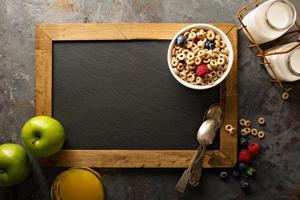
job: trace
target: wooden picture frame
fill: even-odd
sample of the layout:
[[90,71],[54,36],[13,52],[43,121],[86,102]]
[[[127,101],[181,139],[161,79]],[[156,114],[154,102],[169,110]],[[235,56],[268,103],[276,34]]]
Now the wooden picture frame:
[[[177,23],[143,23],[141,24],[46,24],[38,25],[36,29],[36,58],[35,62],[36,66],[35,99],[36,108],[35,115],[41,115],[52,116],[52,47],[54,41],[121,40],[170,40],[177,32],[189,24]],[[196,152],[193,150],[81,150],[75,149],[73,150],[62,150],[57,154],[49,158],[42,159],[41,162],[46,166],[69,167],[75,166],[80,167],[123,168],[187,168]],[[234,53],[234,61],[231,71],[228,76],[221,84],[221,103],[224,108],[224,121],[220,131],[220,150],[208,150],[205,155],[203,165],[205,168],[228,167],[232,167],[236,164],[237,158],[237,134],[231,135],[226,132],[224,127],[227,123],[237,127],[237,32],[237,28],[232,24],[214,24],[228,35],[233,47]]]

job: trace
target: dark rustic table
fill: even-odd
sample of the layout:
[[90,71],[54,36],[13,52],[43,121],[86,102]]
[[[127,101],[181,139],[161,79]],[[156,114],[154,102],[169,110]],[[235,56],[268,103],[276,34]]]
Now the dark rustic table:
[[[265,129],[267,136],[261,143],[263,147],[262,153],[254,164],[257,170],[257,175],[250,180],[251,188],[246,194],[239,187],[239,182],[231,178],[225,183],[218,178],[218,169],[205,169],[201,185],[196,188],[191,188],[183,195],[179,195],[174,192],[174,187],[183,170],[171,169],[119,169],[101,170],[106,188],[107,199],[119,200],[124,199],[161,199],[165,200],[172,199],[254,199],[258,200],[267,199],[299,199],[300,181],[300,156],[300,132],[300,88],[298,84],[293,91],[291,99],[287,102],[281,101],[281,91],[276,85],[272,85],[266,72],[252,51],[247,47],[248,43],[246,37],[239,32],[239,116],[255,120],[259,114],[266,116],[267,122]],[[34,35],[35,25],[40,23],[79,22],[184,22],[192,23],[203,22],[229,22],[237,24],[234,14],[248,0],[188,0],[184,1],[160,0],[147,0],[143,1],[119,0],[98,1],[94,0],[46,0],[42,1],[32,0],[17,1],[0,0],[0,143],[13,142],[20,142],[20,130],[24,122],[34,115]],[[50,199],[50,185],[54,178],[62,169],[41,168],[35,159],[31,158],[33,166],[33,172],[30,178],[20,185],[7,189],[0,188],[0,200],[42,200]],[[296,7],[300,13],[300,1],[294,0]]]

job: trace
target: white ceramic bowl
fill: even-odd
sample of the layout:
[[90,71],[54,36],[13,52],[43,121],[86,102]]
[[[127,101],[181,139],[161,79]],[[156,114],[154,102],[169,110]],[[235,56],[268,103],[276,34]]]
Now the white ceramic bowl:
[[[219,84],[226,78],[230,71],[233,63],[233,49],[230,41],[226,34],[218,28],[212,25],[208,24],[204,24],[200,23],[202,24],[193,24],[186,27],[181,30],[175,35],[170,44],[168,50],[167,57],[169,69],[172,74],[177,81],[183,85],[189,88],[198,90],[202,90],[211,88]],[[228,65],[226,70],[220,78],[216,80],[214,84],[210,85],[200,86],[202,85],[194,85],[185,81],[182,79],[177,75],[175,73],[171,64],[172,54],[171,56],[172,50],[176,42],[176,38],[180,35],[181,35],[186,31],[187,31],[193,28],[201,28],[205,30],[209,30],[209,29],[213,30],[216,34],[220,35],[220,36],[225,43],[229,51],[229,57],[228,55],[229,60]]]

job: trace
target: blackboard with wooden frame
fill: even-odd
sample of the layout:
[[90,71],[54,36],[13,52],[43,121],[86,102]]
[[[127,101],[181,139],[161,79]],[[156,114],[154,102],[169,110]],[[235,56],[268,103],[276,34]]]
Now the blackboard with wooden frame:
[[[35,84],[36,106],[36,115],[42,115],[53,116],[53,109],[53,77],[53,42],[78,41],[137,41],[141,40],[145,41],[169,41],[177,32],[189,24],[167,23],[144,23],[142,24],[46,24],[38,25],[36,29],[36,80]],[[189,164],[196,150],[184,150],[180,149],[168,150],[144,149],[146,150],[130,149],[64,149],[52,157],[41,160],[44,165],[49,166],[67,167],[76,166],[108,168],[186,168]],[[219,149],[215,150],[208,150],[205,155],[203,166],[207,168],[230,167],[235,165],[237,158],[237,134],[233,135],[228,134],[224,128],[226,124],[231,124],[237,128],[237,28],[232,24],[213,24],[226,33],[232,43],[234,54],[234,62],[231,71],[226,79],[221,83],[220,90],[220,103],[224,108],[224,122],[220,130],[220,142]]]

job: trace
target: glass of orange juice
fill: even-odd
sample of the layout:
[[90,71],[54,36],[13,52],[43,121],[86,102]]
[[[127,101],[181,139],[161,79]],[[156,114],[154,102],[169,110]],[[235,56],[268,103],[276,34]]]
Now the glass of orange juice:
[[89,168],[71,168],[59,174],[52,185],[51,190],[51,199],[54,200],[104,200],[104,190],[100,175],[95,171]]

